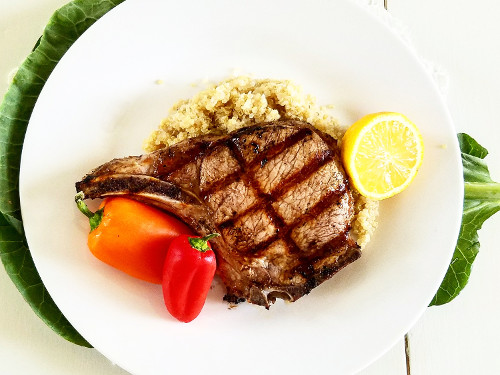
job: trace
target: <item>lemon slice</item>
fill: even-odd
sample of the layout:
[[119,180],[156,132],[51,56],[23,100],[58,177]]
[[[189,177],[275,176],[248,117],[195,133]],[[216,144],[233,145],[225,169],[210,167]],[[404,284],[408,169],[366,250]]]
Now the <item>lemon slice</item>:
[[381,112],[368,115],[360,119],[349,128],[342,139],[341,151],[343,163],[353,185],[364,196],[376,200],[388,198],[404,190],[414,178],[422,162],[424,146],[421,135],[417,127],[405,116],[399,113],[391,112]]

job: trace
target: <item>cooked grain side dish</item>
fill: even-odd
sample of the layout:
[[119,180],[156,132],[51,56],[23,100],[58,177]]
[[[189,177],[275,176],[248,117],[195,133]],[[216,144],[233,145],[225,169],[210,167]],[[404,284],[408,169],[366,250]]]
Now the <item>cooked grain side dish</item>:
[[[145,142],[144,147],[146,151],[151,152],[189,138],[210,133],[225,134],[240,128],[258,123],[280,120],[293,120],[304,121],[329,134],[339,142],[347,128],[340,125],[328,112],[326,106],[319,106],[313,96],[303,93],[301,87],[288,80],[258,79],[247,76],[238,76],[211,85],[190,99],[185,99],[178,102],[171,108],[167,116]],[[378,212],[378,202],[373,201],[354,192],[354,200],[355,218],[352,225],[352,234],[361,248],[365,247],[377,226]]]

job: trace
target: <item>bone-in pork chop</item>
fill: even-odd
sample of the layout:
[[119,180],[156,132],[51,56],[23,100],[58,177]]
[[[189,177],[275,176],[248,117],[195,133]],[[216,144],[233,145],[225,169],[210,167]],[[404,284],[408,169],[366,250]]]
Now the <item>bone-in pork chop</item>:
[[95,169],[76,185],[77,191],[82,191],[87,199],[118,195],[126,195],[159,207],[176,215],[201,235],[217,232],[222,235],[211,240],[217,256],[218,272],[227,289],[226,300],[233,302],[247,301],[268,307],[277,297],[293,301],[301,297],[345,266],[359,258],[361,252],[349,232],[353,215],[353,200],[346,175],[341,165],[337,144],[331,137],[306,123],[295,121],[279,121],[247,127],[223,136],[208,135],[189,139],[172,146],[144,155],[115,159]]

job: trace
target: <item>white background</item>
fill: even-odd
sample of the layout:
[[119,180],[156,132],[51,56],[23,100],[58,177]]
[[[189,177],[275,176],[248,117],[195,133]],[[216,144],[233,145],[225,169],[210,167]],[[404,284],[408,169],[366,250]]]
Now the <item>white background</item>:
[[[500,25],[500,3],[490,0],[473,3],[462,0],[421,0],[417,2],[409,0],[387,0],[387,8],[390,14],[398,19],[420,54],[428,60],[440,65],[450,78],[447,93],[449,107],[458,131],[468,132],[490,151],[487,161],[493,180],[500,180],[500,150],[495,146],[500,143],[500,131],[497,125],[496,110],[500,101],[500,76],[497,72],[500,65]],[[395,347],[380,359],[362,372],[363,375],[387,374],[500,374],[497,337],[500,332],[500,294],[497,290],[500,280],[500,274],[496,268],[500,261],[500,254],[495,239],[495,230],[500,222],[499,214],[487,221],[480,233],[481,251],[474,265],[472,276],[468,286],[458,298],[448,305],[430,308],[409,333],[409,367],[408,371],[403,337]],[[58,337],[32,312],[0,266],[0,374],[49,374],[53,375],[66,374],[127,374],[93,349],[80,348]],[[0,4],[0,96],[6,92],[11,74],[30,52],[53,11],[65,4],[67,0],[3,0]],[[382,7],[382,1],[374,1]]]

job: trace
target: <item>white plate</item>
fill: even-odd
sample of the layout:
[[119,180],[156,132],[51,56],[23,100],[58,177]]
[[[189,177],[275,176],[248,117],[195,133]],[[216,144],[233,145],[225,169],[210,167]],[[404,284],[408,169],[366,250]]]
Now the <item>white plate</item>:
[[[80,38],[60,62],[43,89],[31,119],[23,149],[20,190],[26,234],[34,260],[44,282],[60,309],[81,334],[109,359],[134,374],[195,373],[215,374],[234,373],[310,373],[327,371],[333,374],[354,373],[372,362],[403,337],[425,309],[445,274],[458,233],[462,202],[462,174],[455,132],[446,108],[434,84],[411,50],[388,28],[368,11],[349,1],[256,0],[246,1],[219,0],[203,1],[128,0],[101,19]],[[88,225],[73,203],[74,185],[88,170],[112,158],[141,153],[142,140],[157,126],[175,100],[188,97],[200,89],[191,85],[204,79],[216,80],[227,77],[235,69],[261,77],[292,79],[324,104],[334,103],[343,120],[352,121],[370,112],[389,110],[404,113],[420,126],[426,147],[425,161],[414,183],[404,193],[381,204],[380,226],[362,258],[294,304],[276,303],[269,311],[245,303],[232,310],[221,300],[224,291],[219,285],[212,291],[201,315],[191,324],[181,324],[170,317],[164,307],[160,287],[132,279],[93,258],[86,246]]]

